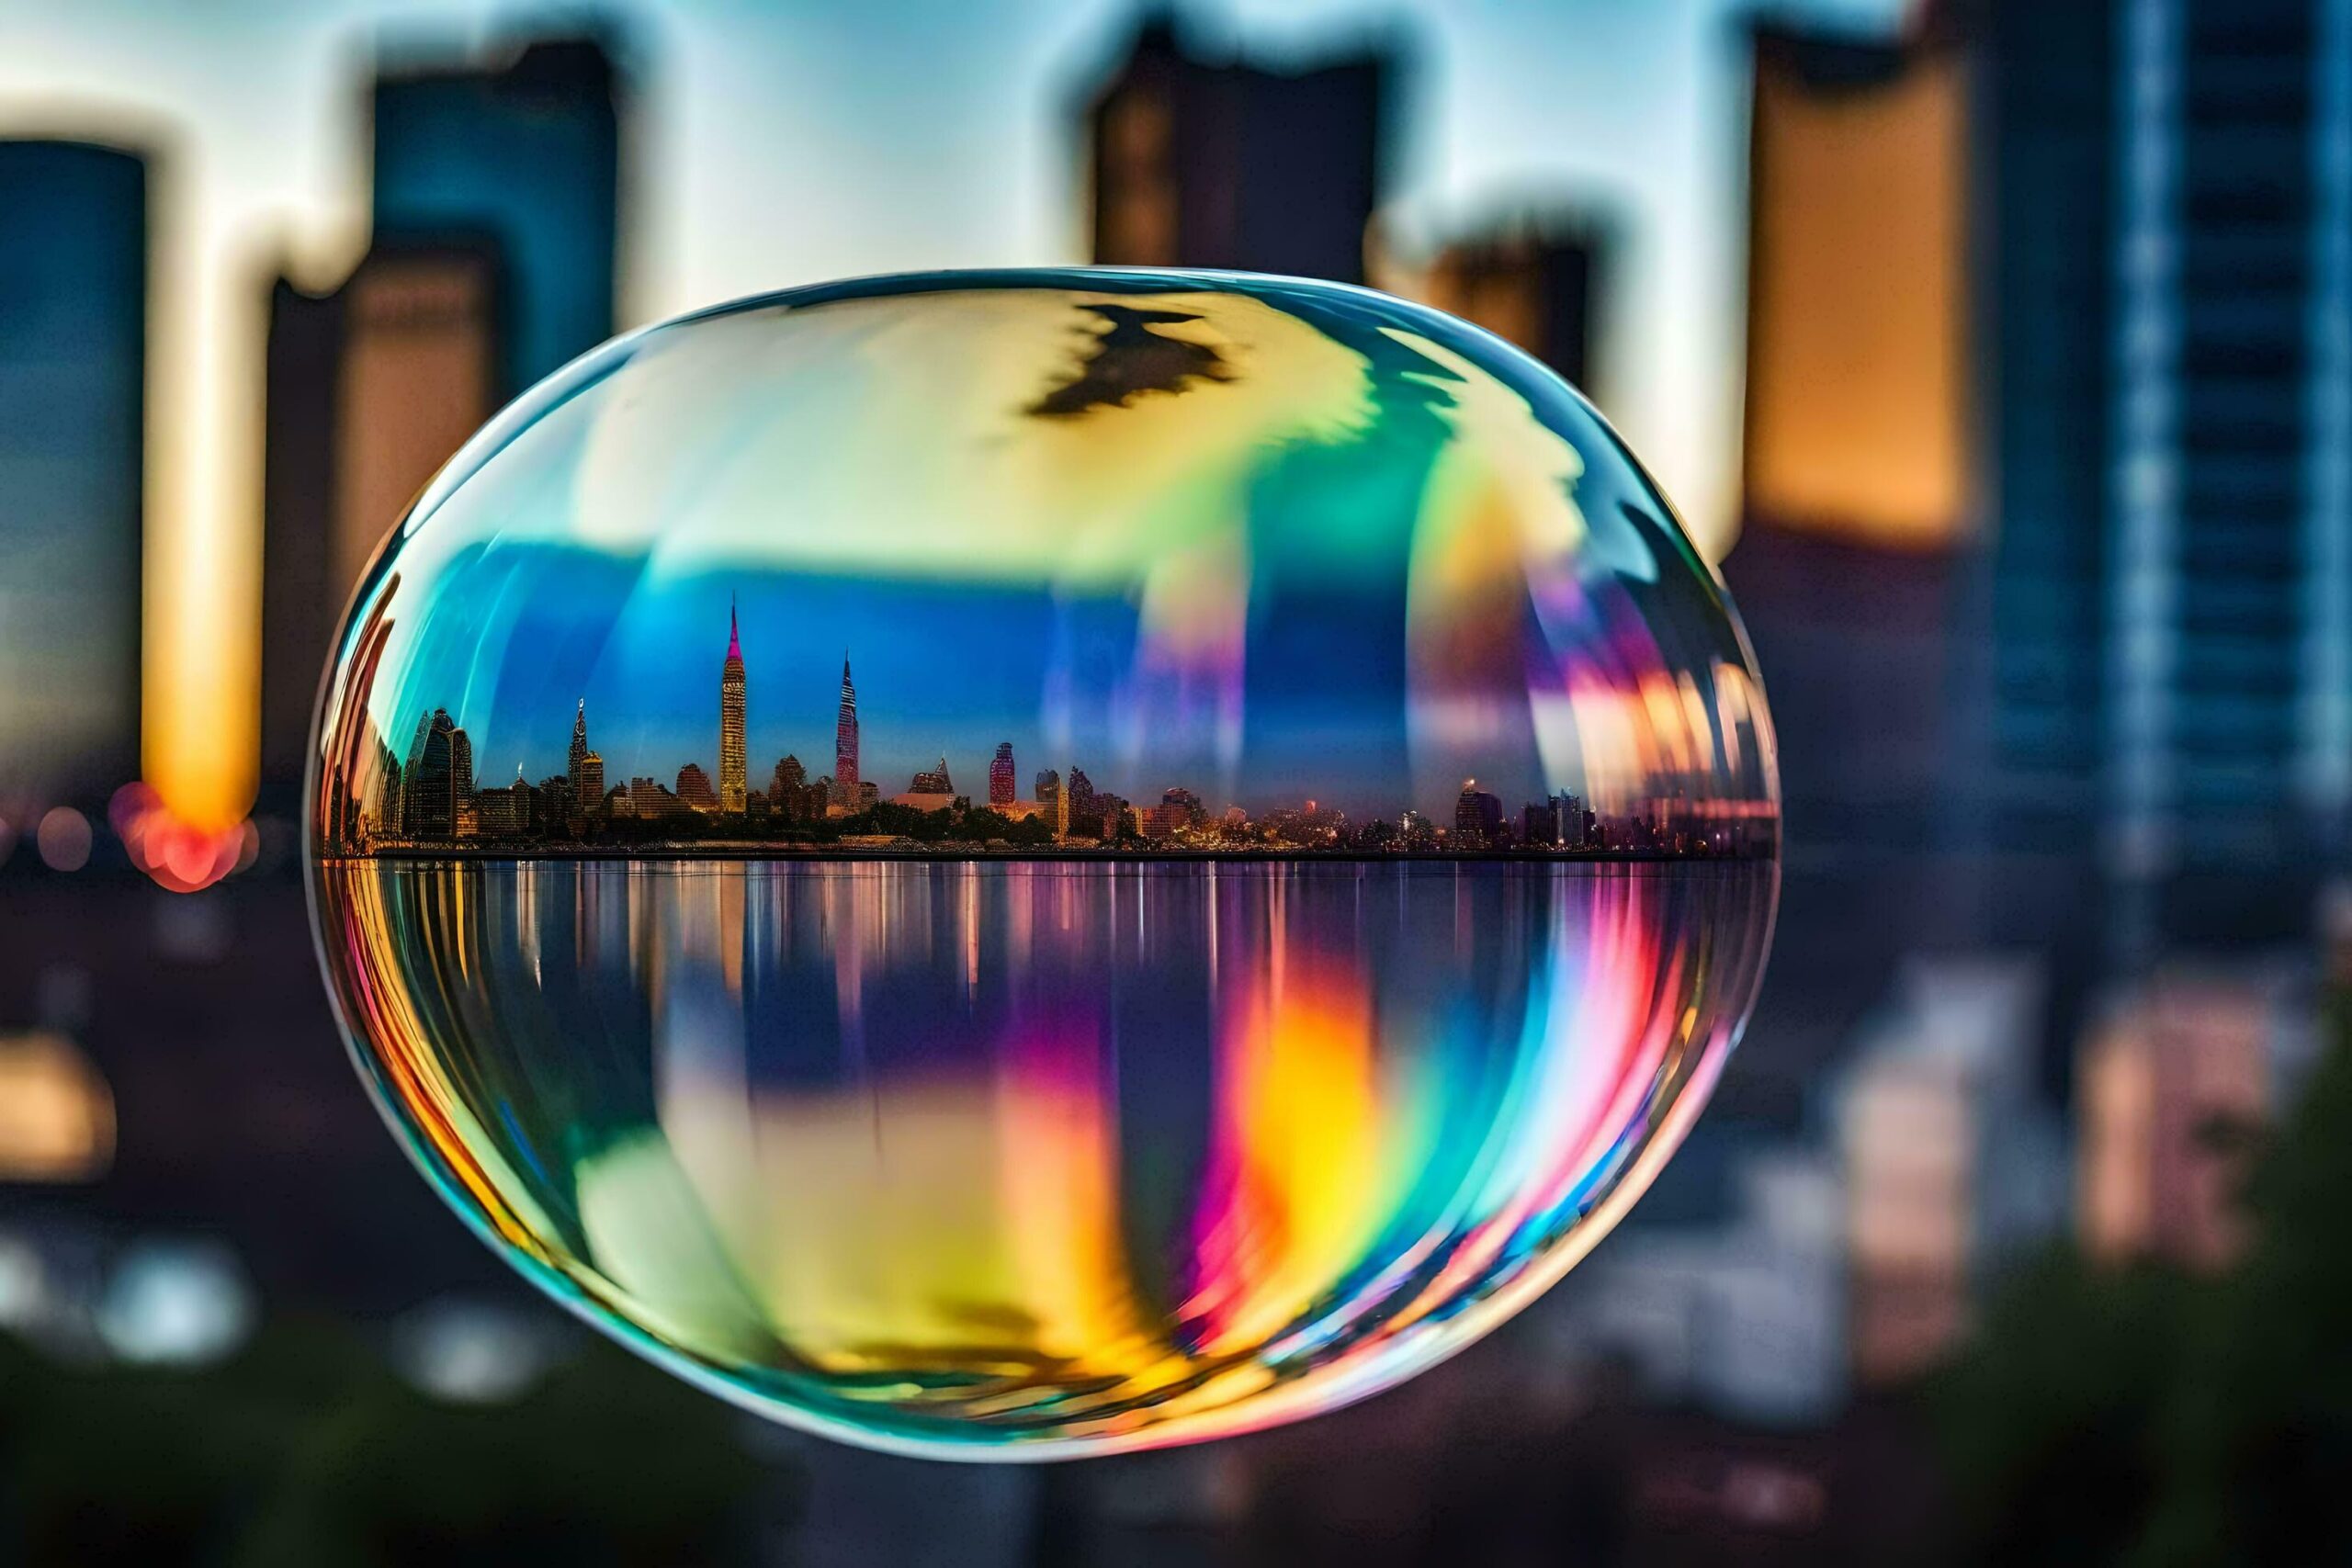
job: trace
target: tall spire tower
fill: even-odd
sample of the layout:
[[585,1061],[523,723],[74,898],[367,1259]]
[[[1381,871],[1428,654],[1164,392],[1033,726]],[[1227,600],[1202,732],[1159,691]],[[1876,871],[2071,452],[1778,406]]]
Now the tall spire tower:
[[746,708],[747,683],[735,609],[730,599],[729,641],[722,670],[720,700],[721,728],[718,795],[721,812],[733,815],[743,814],[747,807]]
[[833,777],[834,800],[852,812],[857,810],[859,788],[859,726],[854,686],[852,680],[849,656],[845,649],[836,728],[836,762]]

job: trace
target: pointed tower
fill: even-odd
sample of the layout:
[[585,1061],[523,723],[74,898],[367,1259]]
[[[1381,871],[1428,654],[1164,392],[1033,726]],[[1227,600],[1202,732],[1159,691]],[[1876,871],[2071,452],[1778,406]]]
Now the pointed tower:
[[832,788],[834,802],[854,812],[857,809],[859,789],[859,725],[854,687],[852,679],[849,655],[845,649],[836,728],[836,761]]
[[721,726],[718,796],[721,812],[731,816],[744,813],[747,804],[746,708],[747,683],[735,608],[730,599],[729,640],[722,670],[720,700]]

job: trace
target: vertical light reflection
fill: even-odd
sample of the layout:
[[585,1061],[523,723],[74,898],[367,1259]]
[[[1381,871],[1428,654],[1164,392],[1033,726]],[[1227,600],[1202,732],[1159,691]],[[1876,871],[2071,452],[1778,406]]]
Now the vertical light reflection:
[[[729,1375],[862,1422],[951,1420],[1009,1442],[1034,1429],[1156,1438],[1163,1425],[1235,1430],[1361,1375],[1368,1356],[1424,1357],[1464,1335],[1463,1303],[1515,1302],[1629,1201],[1694,1112],[1755,981],[1770,868],[1600,874],[1544,868],[1238,866],[1151,875],[1102,867],[481,866],[341,863],[325,869],[336,981],[385,1086],[463,1202],[491,1228],[617,1315]],[[548,994],[526,1006],[478,1003],[537,964]],[[594,1012],[564,1012],[559,953]],[[1187,1082],[1201,1085],[1197,1122],[1173,1114]]]

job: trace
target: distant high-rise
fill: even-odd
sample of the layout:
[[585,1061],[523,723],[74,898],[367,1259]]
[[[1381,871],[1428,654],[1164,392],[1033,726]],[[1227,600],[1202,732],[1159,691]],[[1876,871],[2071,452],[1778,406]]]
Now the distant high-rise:
[[1444,248],[1430,270],[1422,290],[1430,304],[1470,321],[1525,350],[1583,391],[1591,394],[1600,237],[1576,214],[1530,211]]
[[1058,839],[1067,835],[1069,818],[1069,801],[1057,772],[1048,769],[1035,775],[1035,796],[1051,820],[1055,836]]
[[989,802],[991,807],[1001,807],[1012,804],[1016,797],[1016,774],[1013,749],[1010,740],[999,744],[990,763],[989,778]]
[[571,807],[574,821],[582,824],[601,812],[605,795],[604,761],[598,752],[591,750],[583,754],[572,773]]
[[575,793],[580,789],[582,767],[590,751],[585,714],[584,696],[578,702],[573,730],[567,753],[567,773]]
[[688,762],[681,767],[676,775],[675,797],[694,809],[704,813],[716,813],[721,809],[721,798],[712,784],[709,776],[697,763]]
[[805,767],[795,755],[786,755],[777,761],[772,774],[769,794],[771,809],[789,820],[803,820],[821,814],[828,792],[825,787],[811,784],[807,778]]
[[1093,197],[1093,258],[1098,264],[1238,268],[1355,282],[1363,280],[1365,229],[1381,197],[1395,60],[1371,51],[1295,73],[1202,58],[1185,51],[1168,15],[1147,19],[1130,53],[1089,107]]
[[740,814],[746,810],[748,783],[745,731],[747,682],[734,610],[730,605],[730,639],[721,672],[721,732],[719,760],[718,808],[726,813]]
[[140,767],[142,513],[147,324],[148,183],[143,160],[124,151],[65,141],[0,141],[0,796],[95,799],[137,775]]
[[402,769],[400,831],[412,839],[447,839],[456,834],[458,805],[454,751],[455,727],[447,711],[436,708],[419,721]]
[[472,749],[469,736],[462,728],[452,728],[450,739],[450,764],[452,780],[451,786],[455,799],[461,806],[470,801],[476,793]]
[[604,43],[585,38],[530,41],[499,69],[465,65],[395,71],[379,78],[373,90],[373,223],[379,244],[389,235],[438,239],[456,233],[484,236],[503,258],[506,307],[501,325],[501,392],[512,396],[611,335],[615,327],[622,84]]
[[859,723],[849,657],[845,650],[836,724],[836,763],[832,784],[834,803],[854,811],[860,801],[859,750]]
[[492,412],[500,400],[495,328],[500,308],[500,261],[494,247],[477,239],[409,240],[382,237],[340,287],[324,295],[310,295],[281,278],[271,292],[266,371],[262,693],[262,771],[265,807],[282,804],[303,777],[311,710],[335,623],[379,545],[433,474]]
[[1476,779],[1466,780],[1457,798],[1453,826],[1460,840],[1473,846],[1494,845],[1503,838],[1503,809],[1500,798],[1494,794],[1477,789]]
[[945,759],[943,754],[935,770],[922,771],[914,774],[910,785],[910,793],[922,794],[953,795],[954,789]]

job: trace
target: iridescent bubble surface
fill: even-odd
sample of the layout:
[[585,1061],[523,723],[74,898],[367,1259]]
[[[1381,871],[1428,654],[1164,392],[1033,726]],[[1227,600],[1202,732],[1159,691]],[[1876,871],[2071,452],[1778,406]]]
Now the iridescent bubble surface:
[[752,1408],[855,1442],[961,1457],[1043,1458],[1182,1442],[1297,1417],[1388,1386],[1477,1337],[1564,1273],[1638,1196],[1699,1111],[1754,999],[1777,893],[1777,802],[1770,720],[1734,615],[1652,482],[1580,399],[1527,357],[1451,319],[1358,289],[1244,276],[1074,271],[925,276],[838,285],[743,302],[619,339],[535,389],[471,442],[401,521],[351,607],[322,700],[311,820],[316,919],[326,973],[365,1077],[443,1195],[530,1278],[624,1342]]

